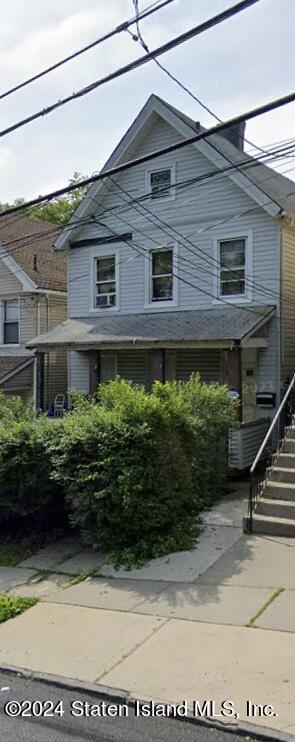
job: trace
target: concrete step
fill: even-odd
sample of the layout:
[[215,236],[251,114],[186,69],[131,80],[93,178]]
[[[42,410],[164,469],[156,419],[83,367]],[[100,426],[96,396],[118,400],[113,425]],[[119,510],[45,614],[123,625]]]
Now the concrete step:
[[295,455],[295,438],[290,438],[286,437],[284,441],[284,452],[287,453],[294,453]]
[[[276,460],[275,466],[280,468],[285,467],[288,469],[294,469],[295,471],[295,453],[283,452],[285,453],[280,453],[277,459]],[[295,443],[295,438],[294,441]]]
[[288,501],[284,500],[261,497],[258,502],[255,514],[264,515],[288,519],[295,520],[295,501]]
[[258,514],[255,512],[253,516],[252,525],[252,532],[255,533],[269,534],[277,536],[295,537],[295,519],[289,519]]
[[280,500],[293,501],[295,502],[295,484],[276,481],[268,480],[263,495],[264,498],[276,499]]
[[288,468],[284,466],[282,467],[275,465],[270,471],[269,477],[269,481],[277,481],[279,482],[295,484],[295,468]]

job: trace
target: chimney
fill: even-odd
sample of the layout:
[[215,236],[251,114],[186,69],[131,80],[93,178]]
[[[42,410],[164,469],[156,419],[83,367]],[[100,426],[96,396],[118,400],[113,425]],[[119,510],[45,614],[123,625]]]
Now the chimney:
[[247,122],[243,121],[228,128],[219,133],[234,146],[241,151],[245,150],[244,149],[244,136],[246,123]]

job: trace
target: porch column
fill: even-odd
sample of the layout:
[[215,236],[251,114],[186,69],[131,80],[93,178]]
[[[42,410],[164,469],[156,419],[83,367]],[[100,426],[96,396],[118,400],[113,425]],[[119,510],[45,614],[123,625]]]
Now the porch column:
[[165,380],[165,351],[162,349],[156,349],[151,351],[150,362],[151,384],[152,385],[154,381],[158,380],[164,382]]
[[241,354],[242,352],[240,346],[236,345],[233,349],[228,351],[228,385],[231,391],[234,391],[238,393],[240,403],[238,412],[239,420],[242,421],[242,371]]
[[99,351],[94,350],[88,352],[89,364],[89,393],[92,395],[96,393],[99,381]]
[[35,400],[36,410],[42,410],[43,412],[44,406],[44,353],[40,352],[36,352],[35,359]]

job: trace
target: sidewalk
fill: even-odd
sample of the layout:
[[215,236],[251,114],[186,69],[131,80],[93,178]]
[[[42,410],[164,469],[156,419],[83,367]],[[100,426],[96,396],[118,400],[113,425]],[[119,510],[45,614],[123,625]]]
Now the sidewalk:
[[[0,587],[15,595],[37,595],[41,602],[18,617],[0,626],[0,663],[97,683],[125,690],[137,698],[173,702],[215,700],[217,705],[225,699],[234,701],[240,719],[295,734],[295,571],[294,566],[295,540],[242,535],[241,516],[246,501],[238,498],[224,501],[205,516],[206,526],[195,550],[155,560],[140,570],[114,572],[105,563],[105,558],[68,540],[48,549],[14,569],[9,568],[13,584],[9,585],[9,575],[0,568]],[[277,715],[266,718],[247,718],[245,699],[257,704],[272,704]],[[84,570],[99,570],[103,577],[89,577],[71,586],[72,576]],[[36,570],[43,569],[56,571],[42,576]]]

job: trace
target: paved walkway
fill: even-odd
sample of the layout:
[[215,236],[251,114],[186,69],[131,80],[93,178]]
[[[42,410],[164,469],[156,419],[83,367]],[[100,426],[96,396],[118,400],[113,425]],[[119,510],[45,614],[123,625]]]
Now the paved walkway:
[[[0,588],[14,595],[33,595],[41,598],[39,603],[18,617],[0,626],[0,663],[100,683],[129,691],[135,697],[169,701],[215,700],[218,705],[223,699],[232,699],[241,719],[295,733],[295,568],[295,539],[242,535],[241,518],[246,506],[243,498],[230,498],[207,513],[204,531],[195,550],[155,560],[140,570],[114,572],[106,565],[104,557],[68,539],[46,549],[16,568],[0,568]],[[266,718],[247,719],[246,698],[257,704],[272,704],[276,715]],[[105,576],[83,578],[82,573],[94,570]],[[73,575],[79,575],[73,585]]]

